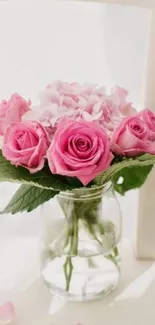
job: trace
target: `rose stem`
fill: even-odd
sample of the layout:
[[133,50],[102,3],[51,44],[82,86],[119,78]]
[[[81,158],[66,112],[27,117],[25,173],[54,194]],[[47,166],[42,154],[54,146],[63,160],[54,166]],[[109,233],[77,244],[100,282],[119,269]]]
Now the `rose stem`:
[[92,225],[88,223],[87,222],[87,227],[90,233],[97,242],[102,246],[102,242],[98,239],[96,235]]
[[110,254],[106,256],[105,257],[110,260],[115,264],[118,269],[120,268],[117,260],[115,259],[119,256],[119,252],[117,246],[115,246],[112,251],[111,254]]
[[[64,272],[66,280],[66,291],[69,291],[72,274],[73,268],[72,260],[72,256],[77,256],[78,254],[78,218],[76,212],[76,208],[75,208],[73,217],[73,221],[72,232],[70,238],[70,249],[68,253],[69,255],[66,259],[66,260],[63,267],[64,268]],[[70,232],[69,233],[70,235]]]
[[72,260],[70,256],[69,255],[66,259],[66,260],[63,266],[64,270],[65,277],[66,281],[66,291],[68,292],[70,287],[70,283],[71,279],[73,266],[72,264]]

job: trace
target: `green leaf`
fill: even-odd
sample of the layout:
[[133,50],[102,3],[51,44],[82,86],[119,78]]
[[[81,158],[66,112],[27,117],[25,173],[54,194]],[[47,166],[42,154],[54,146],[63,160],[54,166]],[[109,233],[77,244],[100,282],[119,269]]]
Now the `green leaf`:
[[6,207],[0,214],[10,213],[14,214],[20,212],[26,211],[29,212],[33,210],[39,206],[40,205],[54,197],[58,192],[41,188],[29,185],[21,185],[20,187],[14,195],[9,203]]
[[[97,176],[95,180],[95,184],[100,185],[101,185],[111,180],[113,180],[115,175],[117,175],[117,173],[119,173],[119,177],[122,176],[123,178],[124,169],[129,168],[130,168],[130,177],[133,179],[136,175],[137,170],[141,167],[150,167],[150,171],[155,162],[155,155],[144,154],[144,155],[134,158],[128,158],[124,159],[120,162],[114,164],[108,169],[102,173],[98,176]],[[132,175],[131,177],[131,172],[132,168],[134,168],[137,167],[137,169],[134,169],[133,170]],[[144,172],[148,174],[147,171],[147,169],[146,168]],[[140,173],[143,173],[143,169],[142,168]],[[149,172],[149,168],[148,168],[148,172]]]
[[[150,166],[145,166],[141,167],[137,166],[127,167],[122,169],[114,175],[112,181],[114,189],[122,195],[124,195],[126,191],[138,188],[142,186],[146,179],[153,166],[152,165]],[[121,176],[123,179],[120,185],[118,182],[118,181]]]
[[48,166],[45,166],[44,169],[34,174],[31,174],[26,168],[20,167],[16,167],[13,165],[3,157],[1,150],[0,152],[0,182],[4,182],[4,181],[20,183],[27,184],[38,187],[42,188],[55,190],[58,191],[63,191],[70,190],[74,188],[75,188],[74,184],[68,182],[67,177],[62,176],[58,175],[53,175],[49,169]]
[[[26,169],[22,167],[16,167],[4,158],[0,150],[0,182],[6,181],[19,183],[31,185],[32,186],[55,191],[64,191],[71,190],[77,188],[83,187],[82,183],[78,180],[76,178],[72,178],[59,175],[53,175],[49,169],[48,165],[45,165],[44,169],[34,174],[32,174]],[[131,168],[135,167],[139,168],[140,167],[150,167],[151,171],[151,167],[155,162],[155,156],[147,154],[141,156],[136,158],[115,157],[116,159],[111,167],[96,177],[96,179],[89,183],[88,186],[92,186],[92,182],[94,186],[103,184],[113,179],[116,185],[116,182],[114,178],[117,173],[123,177],[124,172],[123,170],[130,167],[130,178],[131,176]],[[122,189],[116,186],[123,194],[125,189],[138,187],[138,184],[143,184],[142,180],[135,181],[135,185],[128,182],[128,187],[126,182],[126,186]],[[134,178],[138,169],[134,169],[132,173],[132,179]],[[149,169],[145,169],[146,174]],[[130,179],[126,175],[126,179]],[[138,178],[141,178],[139,175]]]

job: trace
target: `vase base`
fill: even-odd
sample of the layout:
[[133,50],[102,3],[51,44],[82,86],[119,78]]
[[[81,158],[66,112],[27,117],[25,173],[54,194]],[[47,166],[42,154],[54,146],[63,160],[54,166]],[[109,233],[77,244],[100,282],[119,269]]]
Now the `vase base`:
[[48,261],[42,270],[43,279],[50,291],[56,295],[63,297],[67,300],[76,302],[89,301],[98,299],[108,295],[110,293],[116,288],[119,282],[120,277],[120,273],[118,265],[119,259],[117,255],[117,261],[111,260],[103,255],[104,254],[85,258],[78,257],[72,257],[72,264],[73,266],[72,275],[68,292],[66,290],[66,281],[63,268],[64,267],[66,256],[58,257]]
[[59,289],[58,291],[53,289],[51,289],[49,290],[53,296],[59,296],[65,300],[69,302],[86,302],[98,300],[103,299],[105,297],[106,297],[114,291],[118,285],[119,281],[114,285],[112,285],[108,287],[102,291],[98,293],[87,295],[77,296],[65,293],[62,293]]

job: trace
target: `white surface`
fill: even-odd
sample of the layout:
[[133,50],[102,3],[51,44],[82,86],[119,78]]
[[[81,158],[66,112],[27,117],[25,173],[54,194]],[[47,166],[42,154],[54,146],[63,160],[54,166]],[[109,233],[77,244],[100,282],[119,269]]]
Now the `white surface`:
[[51,302],[51,296],[39,278],[24,292],[14,292],[14,302],[18,316],[18,320],[13,325],[65,325],[75,325],[79,324],[86,325],[100,325],[104,324],[113,325],[119,324],[120,325],[138,325],[136,324],[146,325],[149,319],[149,325],[154,325],[154,319],[155,313],[154,309],[155,293],[155,263],[147,262],[135,262],[135,257],[131,245],[128,240],[124,240],[121,248],[123,261],[122,270],[122,277],[120,285],[117,291],[107,298],[89,303],[69,303],[65,305],[54,315],[49,315],[49,310]]
[[31,284],[33,283],[39,273],[39,261],[40,256],[39,251],[39,245],[38,240],[34,237],[25,238],[23,237],[1,237],[0,240],[0,304],[3,304],[5,301],[10,299],[18,290],[23,291]]

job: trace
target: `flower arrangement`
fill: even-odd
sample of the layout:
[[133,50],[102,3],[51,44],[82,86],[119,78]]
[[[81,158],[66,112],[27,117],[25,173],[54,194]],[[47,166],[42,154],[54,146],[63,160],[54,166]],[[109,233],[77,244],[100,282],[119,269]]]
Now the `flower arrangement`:
[[[155,115],[150,109],[144,109],[139,114],[127,98],[128,94],[123,88],[115,87],[109,95],[105,89],[92,85],[80,85],[76,83],[70,83],[57,81],[48,86],[40,95],[40,103],[38,107],[33,108],[30,101],[25,101],[20,95],[15,94],[7,101],[3,100],[0,104],[0,132],[1,140],[0,163],[0,181],[18,182],[22,184],[2,213],[17,213],[25,210],[29,212],[51,199],[61,191],[73,191],[79,189],[89,188],[95,190],[97,186],[104,186],[107,182],[111,181],[114,190],[122,194],[131,189],[138,188],[143,184],[155,161]],[[72,237],[77,233],[78,224],[76,219],[76,226],[73,230]],[[77,253],[78,237],[74,247],[73,255]],[[69,290],[70,279],[66,273],[67,290]],[[94,232],[89,224],[92,218],[87,221],[90,231]],[[102,234],[103,229],[99,228]],[[84,210],[88,212],[88,207]]]
[[[0,131],[2,148],[0,166],[0,177],[1,181],[23,182],[22,192],[28,184],[27,191],[40,190],[39,197],[32,204],[29,200],[22,205],[14,207],[12,211],[10,204],[5,210],[13,213],[25,210],[30,210],[43,202],[43,193],[50,193],[52,197],[61,190],[70,190],[77,187],[88,186],[105,182],[111,179],[116,190],[123,194],[132,187],[128,182],[128,176],[132,170],[140,171],[139,179],[133,179],[132,189],[138,187],[144,182],[147,170],[149,172],[154,162],[155,148],[155,115],[148,108],[138,113],[131,103],[127,101],[127,91],[118,87],[112,90],[111,94],[107,95],[104,88],[98,88],[94,85],[80,85],[76,83],[69,84],[64,82],[56,81],[45,89],[40,95],[40,106],[32,110],[30,101],[26,102],[20,95],[15,94],[7,101],[3,100],[0,104]],[[122,184],[117,183],[120,174],[124,180]],[[44,195],[44,200],[49,199],[50,195]],[[19,198],[17,193],[14,199]]]

